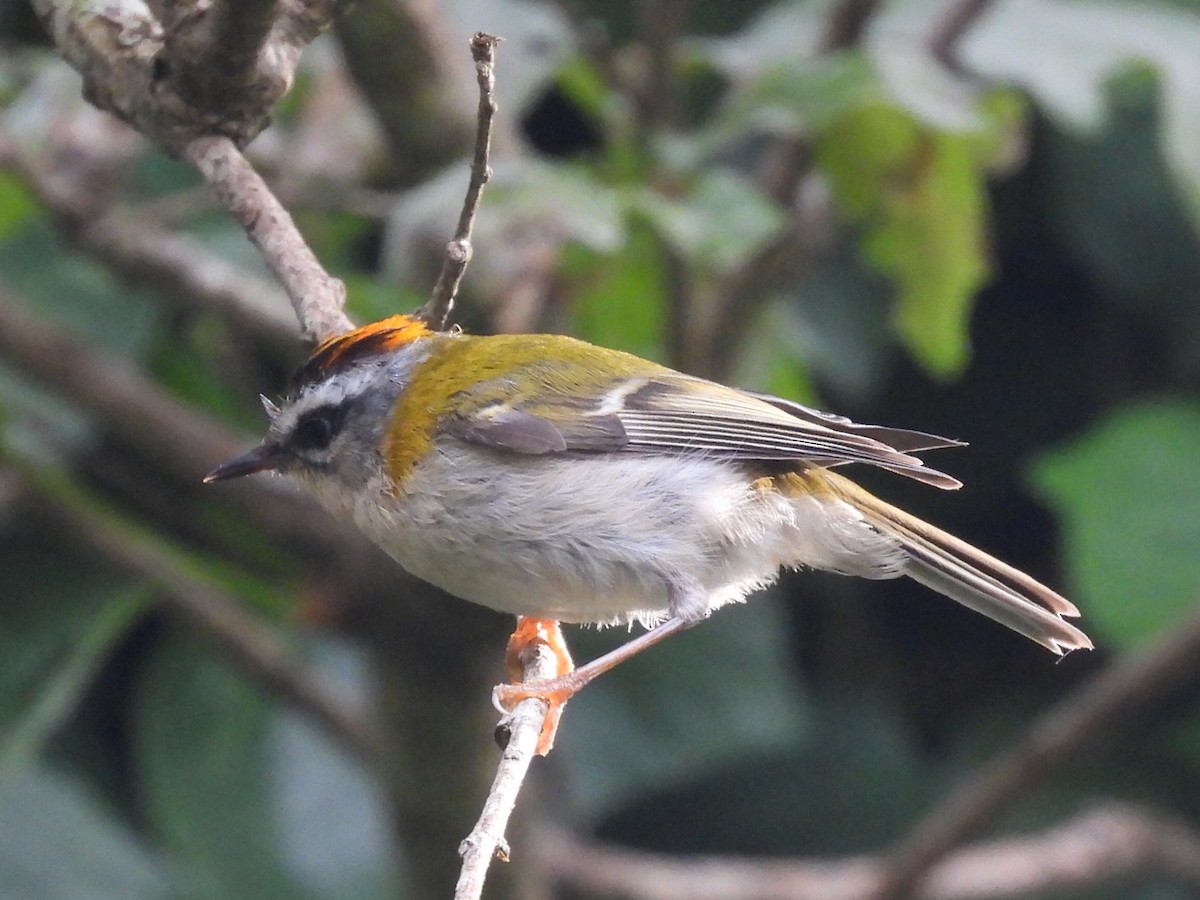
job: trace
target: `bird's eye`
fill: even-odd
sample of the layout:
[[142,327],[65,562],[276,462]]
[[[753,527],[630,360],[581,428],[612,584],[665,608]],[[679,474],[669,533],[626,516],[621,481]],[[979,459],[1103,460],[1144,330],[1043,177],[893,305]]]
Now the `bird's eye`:
[[343,415],[343,408],[334,406],[325,406],[313,410],[303,415],[297,423],[292,433],[289,443],[297,450],[322,450],[328,448],[341,426]]

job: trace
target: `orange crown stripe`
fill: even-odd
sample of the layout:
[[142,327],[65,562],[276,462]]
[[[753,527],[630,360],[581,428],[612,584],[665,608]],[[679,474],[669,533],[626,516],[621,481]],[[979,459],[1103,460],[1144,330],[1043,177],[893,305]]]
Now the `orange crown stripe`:
[[433,333],[423,322],[406,315],[395,315],[328,339],[318,346],[292,379],[292,393],[305,384],[327,377],[330,373],[353,364],[361,359],[397,349]]

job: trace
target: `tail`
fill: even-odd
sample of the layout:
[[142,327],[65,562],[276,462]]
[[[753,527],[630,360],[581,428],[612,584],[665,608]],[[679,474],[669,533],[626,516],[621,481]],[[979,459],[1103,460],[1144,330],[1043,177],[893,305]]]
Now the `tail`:
[[845,479],[835,476],[840,493],[862,511],[874,527],[896,539],[907,555],[904,574],[965,606],[1002,624],[1060,655],[1076,649],[1092,649],[1093,644],[1086,634],[1062,617],[1079,617],[1079,610],[1067,599],[1029,576],[957,538],[875,497]]

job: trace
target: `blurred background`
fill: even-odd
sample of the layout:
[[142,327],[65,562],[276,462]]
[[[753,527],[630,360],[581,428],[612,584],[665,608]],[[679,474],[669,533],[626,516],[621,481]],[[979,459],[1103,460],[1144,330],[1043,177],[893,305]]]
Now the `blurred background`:
[[[636,897],[598,886],[577,862],[612,845],[660,854],[837,859],[879,855],[1049,710],[1069,711],[1086,683],[1200,630],[1192,615],[1200,589],[1200,2],[1087,0],[756,2],[565,0],[359,0],[306,52],[294,87],[248,152],[331,272],[346,281],[356,322],[416,308],[431,288],[465,188],[477,94],[466,40],[479,29],[499,36],[497,141],[457,320],[470,331],[562,331],[747,388],[770,391],[865,421],[928,430],[970,442],[930,460],[967,484],[952,495],[876,472],[852,472],[873,490],[1059,588],[1076,602],[1099,650],[1056,662],[1046,651],[916,585],[800,573],[606,676],[570,703],[554,754],[535,763],[509,834],[514,862],[496,872],[488,897]],[[497,759],[489,688],[500,679],[509,618],[445,596],[415,581],[279,479],[203,487],[203,472],[255,442],[265,423],[256,395],[278,396],[305,353],[289,305],[245,237],[196,175],[81,98],[79,76],[59,60],[26,3],[0,2],[0,898],[447,898]],[[1147,700],[1101,722],[1064,764],[1032,776],[981,835],[1040,834],[1113,801],[1185,836],[1200,828],[1200,655],[1167,668]],[[1051,897],[1194,897],[1200,878],[1154,863],[1040,891]],[[628,635],[569,629],[576,658],[589,659]]]

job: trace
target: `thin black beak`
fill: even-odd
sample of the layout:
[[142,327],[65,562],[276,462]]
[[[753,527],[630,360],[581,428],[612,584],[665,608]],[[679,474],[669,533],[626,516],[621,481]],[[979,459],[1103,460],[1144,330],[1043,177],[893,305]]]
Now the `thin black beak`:
[[217,466],[203,478],[204,484],[241,477],[260,472],[274,470],[280,467],[287,457],[286,452],[276,444],[264,443],[242,455]]

